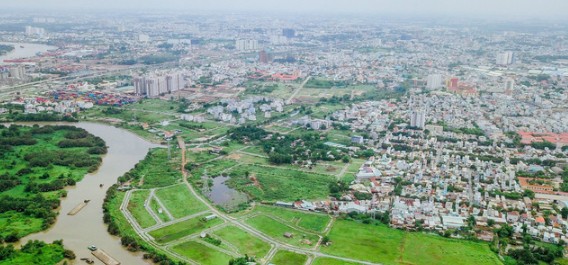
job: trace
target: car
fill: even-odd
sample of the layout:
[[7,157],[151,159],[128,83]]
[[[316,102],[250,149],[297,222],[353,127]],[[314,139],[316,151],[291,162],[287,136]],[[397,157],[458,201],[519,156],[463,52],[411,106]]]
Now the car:
[[92,245],[87,248],[92,251],[98,250],[96,249],[98,248],[94,245]]

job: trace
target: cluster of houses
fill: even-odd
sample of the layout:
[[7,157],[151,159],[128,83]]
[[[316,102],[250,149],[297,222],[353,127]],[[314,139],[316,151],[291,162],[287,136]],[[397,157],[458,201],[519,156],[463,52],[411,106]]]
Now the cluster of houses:
[[220,105],[214,106],[207,109],[207,113],[213,116],[214,119],[220,121],[235,124],[243,124],[249,121],[257,121],[257,110],[260,111],[263,118],[271,118],[274,111],[280,113],[284,111],[285,102],[280,99],[275,99],[267,97],[255,96],[243,100],[229,99],[221,100]]

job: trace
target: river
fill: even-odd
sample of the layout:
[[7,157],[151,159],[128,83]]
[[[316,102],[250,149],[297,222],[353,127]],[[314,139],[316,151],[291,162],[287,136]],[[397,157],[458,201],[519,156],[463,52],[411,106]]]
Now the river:
[[4,55],[0,56],[0,65],[8,64],[3,62],[6,59],[19,59],[24,58],[35,57],[38,52],[46,52],[49,50],[54,50],[58,49],[58,47],[41,44],[29,43],[18,43],[4,42],[0,42],[0,44],[6,45],[10,45],[14,46],[14,50]]
[[[79,259],[85,257],[95,260],[95,264],[104,264],[92,256],[87,248],[90,245],[95,245],[125,265],[147,264],[142,258],[142,253],[131,253],[121,246],[119,238],[110,235],[107,231],[107,227],[102,220],[103,215],[102,206],[107,188],[115,183],[118,177],[131,169],[137,163],[145,157],[149,149],[158,146],[143,139],[128,131],[107,125],[97,123],[82,122],[70,124],[84,129],[94,135],[103,139],[109,148],[98,171],[86,175],[76,186],[67,188],[67,198],[62,199],[60,210],[56,223],[48,230],[27,236],[21,240],[22,244],[30,240],[39,240],[51,242],[62,238],[66,248],[73,250],[77,256],[76,264],[84,264]],[[85,199],[91,200],[86,207],[74,216],[66,215],[70,210]],[[43,124],[56,124],[54,123],[39,123]],[[98,186],[104,184],[103,189]]]

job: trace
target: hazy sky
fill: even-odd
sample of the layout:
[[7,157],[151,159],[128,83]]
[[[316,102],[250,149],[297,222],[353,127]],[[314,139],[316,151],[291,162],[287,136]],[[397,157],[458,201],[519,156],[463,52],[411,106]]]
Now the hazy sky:
[[374,13],[436,15],[472,15],[495,16],[513,16],[517,17],[524,16],[536,18],[564,17],[568,9],[568,0],[19,0],[11,1],[3,0],[2,6],[10,8],[22,8],[49,9],[63,7],[71,8],[98,9],[108,8],[119,9],[145,9],[200,10],[220,10],[253,11],[320,12],[361,12]]

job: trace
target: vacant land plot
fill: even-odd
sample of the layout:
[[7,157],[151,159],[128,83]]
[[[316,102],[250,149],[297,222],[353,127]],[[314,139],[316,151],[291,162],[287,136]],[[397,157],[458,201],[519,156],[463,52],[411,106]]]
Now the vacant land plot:
[[[150,206],[151,208],[158,217],[164,222],[172,221],[167,215],[165,212],[157,202],[154,197],[150,202]],[[160,212],[161,209],[161,214]]]
[[[246,165],[237,167],[233,168],[228,172],[232,178],[226,182],[229,186],[246,193],[255,199],[273,201],[281,200],[290,201],[300,199],[320,199],[328,196],[328,184],[334,180],[332,176],[303,172],[295,170],[283,169],[268,166]],[[258,183],[256,183],[249,177],[254,175]]]
[[174,246],[173,249],[177,254],[178,253],[184,256],[201,264],[208,265],[228,264],[232,257],[224,253],[214,249],[208,247],[204,245],[194,241],[190,241]]
[[207,215],[202,216],[198,217],[181,222],[162,228],[152,231],[149,234],[159,243],[164,243],[179,239],[189,235],[197,233],[205,229],[209,228],[223,222],[219,219],[214,219],[207,222],[201,219]]
[[458,240],[448,239],[433,235],[429,235],[414,233],[408,233],[405,240],[404,249],[403,260],[405,264],[450,264],[473,265],[486,265],[501,264],[497,256],[492,252],[487,244]]
[[288,251],[280,250],[275,255],[271,261],[272,264],[281,265],[298,265],[303,264],[307,261],[307,257],[308,256]]
[[168,160],[168,150],[164,148],[155,148],[150,151],[145,159],[145,163],[137,165],[134,170],[127,173],[133,175],[135,179],[139,179],[143,177],[144,180],[141,188],[151,188],[168,186],[176,183],[182,176],[179,167],[181,160],[181,152],[177,149],[172,150],[172,159]]
[[144,207],[144,203],[148,196],[150,192],[149,190],[142,190],[138,191],[132,192],[127,208],[142,228],[146,228],[156,224],[156,222]]
[[356,222],[350,221],[339,220],[334,225],[328,236],[332,242],[332,246],[320,248],[322,252],[338,256],[368,261],[386,264],[396,264],[400,254],[401,245],[404,235],[402,231],[389,228],[385,226],[376,226],[360,224]]
[[335,223],[329,235],[332,245],[328,247],[321,247],[322,252],[338,256],[385,264],[443,264],[486,265],[501,264],[496,255],[491,252],[487,244],[460,240],[453,240],[426,234],[405,232],[389,228],[385,226],[366,225],[351,221],[340,220]]
[[175,218],[179,218],[197,213],[205,210],[208,208],[206,206],[195,198],[184,184],[174,186],[157,190],[156,195]]
[[278,207],[264,206],[261,205],[255,208],[255,210],[266,214],[274,216],[281,219],[285,221],[289,224],[297,226],[304,229],[310,230],[316,232],[322,232],[330,221],[330,217],[326,215],[322,214],[312,213],[286,209]]
[[[319,238],[317,235],[303,232],[287,226],[272,218],[263,215],[259,215],[249,219],[246,222],[255,228],[267,235],[279,241],[290,244],[303,247],[309,247],[314,245],[318,242]],[[286,233],[290,233],[294,236],[292,238],[288,238],[283,235]],[[306,240],[310,242],[306,242]]]
[[239,253],[243,255],[245,254],[259,258],[263,257],[267,254],[270,249],[270,245],[258,238],[236,227],[232,226],[228,226],[214,232],[215,235],[219,236],[222,240],[227,242],[233,245],[238,249]]
[[318,258],[311,264],[316,265],[357,265],[361,263],[356,263],[344,261],[342,260],[327,258]]

